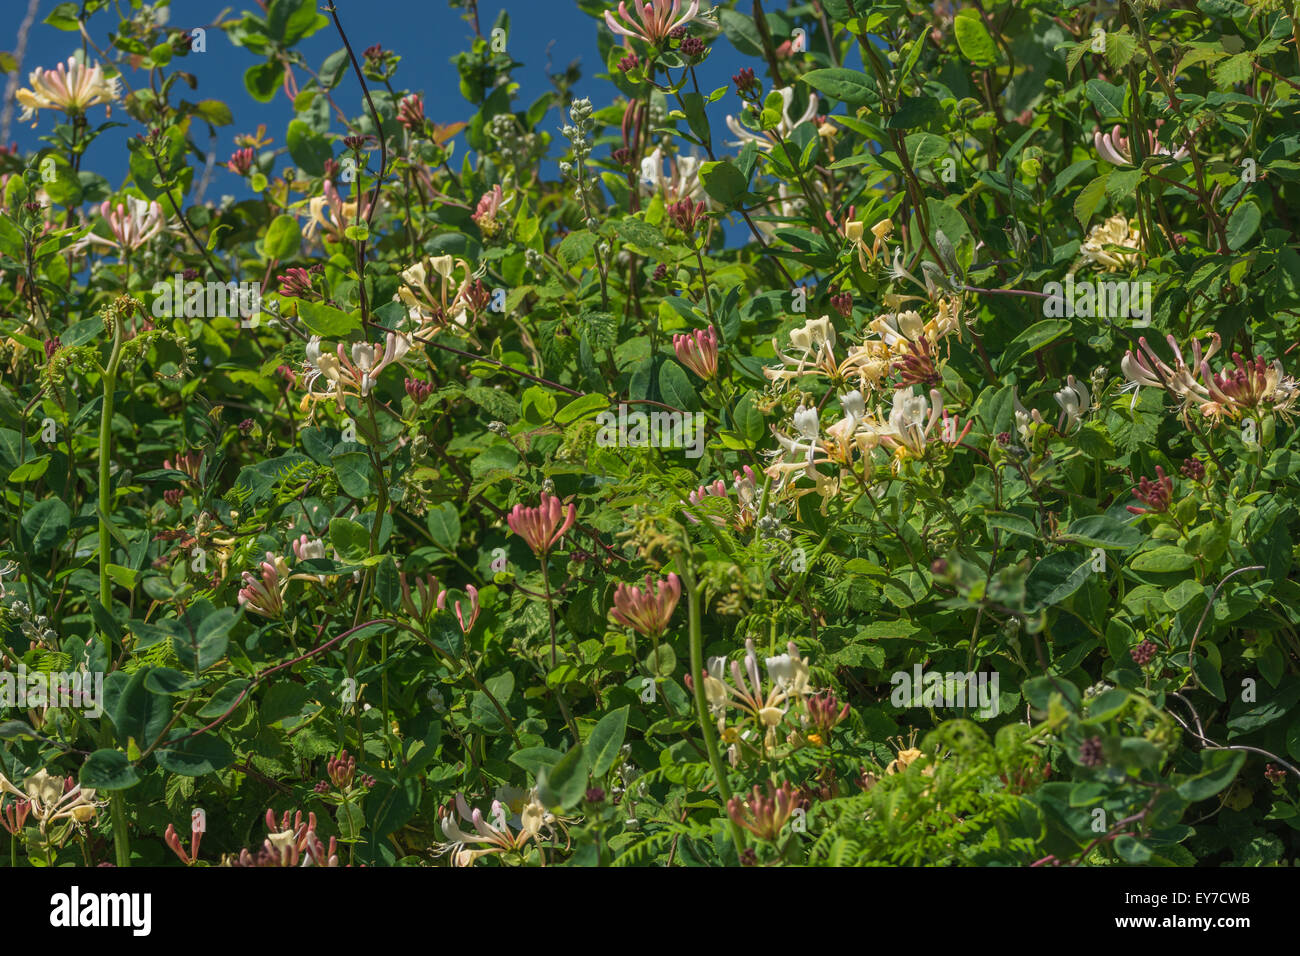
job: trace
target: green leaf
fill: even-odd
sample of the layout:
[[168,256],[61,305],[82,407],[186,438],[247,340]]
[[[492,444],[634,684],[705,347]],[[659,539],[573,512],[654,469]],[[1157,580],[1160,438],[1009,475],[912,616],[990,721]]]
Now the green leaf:
[[704,162],[700,168],[700,181],[709,196],[728,207],[735,204],[748,192],[748,183],[743,173],[728,160],[714,162]]
[[954,19],[953,23],[959,48],[963,56],[978,67],[989,67],[997,60],[997,50],[995,42],[987,29],[979,12],[969,8],[960,11]]
[[131,739],[142,749],[152,744],[162,732],[171,716],[171,704],[167,697],[153,693],[146,687],[146,679],[151,668],[141,667],[134,672],[118,697],[111,716],[117,731],[118,742],[125,747]]
[[361,320],[359,315],[353,315],[323,303],[311,302],[304,299],[297,299],[298,318],[311,332],[324,338],[341,338],[361,329]]
[[1137,555],[1129,565],[1133,571],[1162,573],[1186,570],[1196,562],[1193,556],[1174,546],[1161,546]]
[[745,393],[737,404],[733,413],[734,425],[737,431],[750,442],[757,442],[763,437],[766,427],[764,416],[757,406],[757,392],[751,391]]
[[301,232],[296,218],[286,214],[281,214],[274,219],[268,227],[263,243],[264,252],[268,258],[282,260],[290,258],[298,252],[301,244]]
[[1079,519],[1071,523],[1066,533],[1070,537],[1085,545],[1116,550],[1127,550],[1135,547],[1145,540],[1143,533],[1138,529],[1106,515],[1091,515]]
[[866,75],[859,71],[841,67],[811,70],[803,75],[800,79],[820,92],[844,103],[854,109],[879,103],[879,96]]
[[1073,209],[1075,217],[1082,229],[1086,231],[1093,215],[1106,193],[1106,184],[1111,174],[1108,172],[1095,178],[1085,186],[1075,198]]
[[173,638],[173,647],[180,665],[191,671],[201,673],[221,660],[226,654],[229,633],[240,619],[236,609],[227,607],[213,611],[202,618],[192,636],[186,634]]
[[90,789],[110,791],[127,789],[138,783],[140,778],[124,752],[120,750],[106,748],[93,751],[80,769],[79,778],[80,784]]
[[567,404],[556,413],[554,419],[557,424],[566,425],[591,415],[596,414],[609,407],[609,401],[606,396],[593,393],[575,399]]
[[1085,93],[1088,99],[1097,109],[1104,120],[1123,119],[1124,89],[1099,78],[1094,78],[1087,81],[1085,85]]
[[1228,221],[1226,231],[1229,249],[1235,251],[1243,247],[1254,235],[1260,224],[1261,218],[1260,208],[1253,203],[1247,201],[1240,204],[1232,213]]
[[1201,750],[1201,771],[1177,785],[1176,789],[1180,797],[1190,802],[1196,802],[1213,796],[1229,786],[1245,762],[1247,754],[1241,751],[1220,750]]
[[736,10],[723,8],[718,10],[718,21],[721,25],[725,34],[737,51],[746,56],[762,56],[764,52],[760,33],[752,18]]
[[332,547],[336,550],[343,561],[353,563],[362,561],[369,556],[370,531],[358,523],[342,517],[332,518],[329,524],[329,534]]
[[351,451],[332,456],[331,462],[337,475],[340,486],[345,493],[358,500],[367,500],[372,493],[371,484],[372,464],[368,454],[358,451]]
[[283,79],[284,71],[283,62],[277,59],[257,64],[248,68],[244,75],[244,85],[251,96],[259,102],[267,103],[272,100]]
[[904,141],[906,151],[909,161],[914,168],[925,167],[935,159],[945,154],[948,150],[948,143],[942,138],[931,133],[923,132],[909,134]]
[[596,724],[586,742],[586,747],[590,755],[591,772],[597,778],[602,777],[614,763],[622,746],[626,731],[629,707],[625,705],[607,714]]
[[195,737],[183,737],[173,743],[169,742],[159,747],[153,755],[162,769],[170,773],[193,777],[215,772],[234,763],[235,755],[229,744],[220,737],[210,734],[205,734]]
[[674,361],[668,360],[660,367],[659,380],[660,390],[665,402],[679,409],[691,409],[698,405],[698,396],[685,370]]
[[435,544],[447,554],[455,554],[461,534],[461,526],[457,506],[449,501],[429,508],[426,519],[427,525]]
[[59,498],[49,498],[38,503],[25,514],[21,522],[28,548],[35,554],[43,554],[62,543],[70,527],[71,513],[67,505]]
[[588,776],[585,750],[581,744],[575,744],[554,766],[538,771],[537,786],[539,796],[543,803],[549,807],[571,808],[581,800],[585,793]]

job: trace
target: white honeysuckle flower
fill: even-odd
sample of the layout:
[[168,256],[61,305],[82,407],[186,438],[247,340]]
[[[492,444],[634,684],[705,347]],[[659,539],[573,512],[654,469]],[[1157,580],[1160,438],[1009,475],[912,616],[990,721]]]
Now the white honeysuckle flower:
[[728,115],[725,119],[726,124],[730,130],[738,139],[727,144],[736,147],[741,147],[750,142],[757,144],[760,149],[769,150],[774,146],[776,141],[788,139],[797,126],[816,117],[819,100],[816,94],[810,95],[808,104],[803,113],[796,117],[791,115],[795,89],[789,85],[776,91],[783,101],[781,117],[776,127],[765,133],[757,133],[745,128],[734,115]]

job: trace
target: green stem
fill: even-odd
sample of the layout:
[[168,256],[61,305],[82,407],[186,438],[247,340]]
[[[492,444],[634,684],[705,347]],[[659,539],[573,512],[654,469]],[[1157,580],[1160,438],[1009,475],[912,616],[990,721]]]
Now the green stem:
[[[103,372],[102,381],[103,399],[98,447],[99,513],[99,556],[100,602],[106,611],[111,609],[111,586],[108,571],[111,555],[111,536],[108,525],[111,502],[110,463],[112,452],[112,440],[111,427],[117,378],[120,365],[124,330],[121,316],[113,315],[113,342],[108,363]],[[110,808],[116,864],[120,867],[130,867],[129,834],[121,790],[110,793]],[[111,637],[106,631],[103,636],[107,661],[112,662],[113,650]],[[111,741],[106,722],[101,733],[101,745],[108,745]]]
[[[687,555],[679,555],[677,561],[678,570],[686,584],[689,612],[689,634],[691,665],[698,722],[719,793],[724,805],[729,803],[732,797],[723,763],[718,749],[716,735],[710,719],[704,684],[705,673],[701,632],[700,592],[692,566]],[[728,825],[737,854],[743,853],[746,846],[744,834],[738,824],[728,816]]]

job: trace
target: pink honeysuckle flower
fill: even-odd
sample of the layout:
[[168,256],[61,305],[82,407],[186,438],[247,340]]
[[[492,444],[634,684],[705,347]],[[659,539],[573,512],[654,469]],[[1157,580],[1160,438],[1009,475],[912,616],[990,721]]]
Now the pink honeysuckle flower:
[[[478,594],[478,589],[472,585],[467,585],[465,591],[469,598],[470,604],[470,614],[468,624],[463,615],[461,602],[457,600],[453,605],[455,614],[463,633],[468,633],[473,627],[479,615],[480,609]],[[437,600],[437,606],[439,610],[446,610],[446,599],[449,592],[444,589],[439,594]]]
[[114,238],[108,239],[89,232],[76,246],[79,250],[91,244],[124,251],[134,251],[164,231],[167,220],[160,204],[156,201],[149,202],[129,195],[124,203],[118,203],[115,208],[110,201],[104,201],[100,207],[100,215],[107,223]]
[[345,230],[359,221],[366,221],[371,204],[363,202],[358,213],[358,204],[356,200],[344,201],[333,182],[327,178],[322,184],[323,195],[311,198],[308,204],[309,218],[303,230],[304,235],[311,239],[319,228],[327,238],[334,242],[342,242],[345,238]]
[[282,588],[287,585],[288,569],[284,559],[268,551],[260,565],[261,576],[260,580],[250,572],[243,572],[244,587],[238,591],[238,601],[240,605],[257,614],[270,618],[277,618],[283,615],[284,607]]
[[398,106],[398,121],[407,129],[413,132],[422,131],[427,124],[422,97],[418,94],[411,94],[401,100]]
[[513,532],[523,538],[533,552],[539,556],[545,556],[560,540],[576,520],[576,506],[570,502],[566,513],[559,498],[542,493],[538,507],[530,508],[518,503],[507,516],[507,524]]
[[645,578],[645,588],[620,583],[615,591],[613,608],[611,614],[618,622],[648,637],[657,637],[663,634],[679,601],[681,590],[680,580],[676,574],[670,573],[666,579],[653,583],[649,573]]
[[[1116,124],[1109,133],[1103,133],[1100,129],[1094,130],[1094,144],[1100,156],[1112,165],[1121,166],[1134,165],[1134,160],[1130,140],[1122,134],[1122,128]],[[1186,147],[1173,148],[1159,144],[1155,130],[1148,130],[1146,136],[1147,154],[1153,156],[1168,156],[1181,161],[1189,155]],[[1162,121],[1157,121],[1158,128]]]
[[496,219],[502,207],[509,204],[505,201],[501,186],[497,184],[489,191],[483,194],[477,203],[476,210],[471,217],[485,237],[491,237],[500,231],[501,225]]
[[1127,510],[1134,514],[1159,513],[1167,512],[1172,504],[1173,486],[1172,478],[1166,475],[1162,467],[1156,465],[1157,480],[1153,481],[1144,476],[1140,480],[1139,485],[1133,489],[1133,494],[1147,507],[1127,506]]
[[638,19],[633,19],[628,10],[626,0],[618,5],[618,14],[623,22],[619,22],[611,11],[605,11],[604,16],[606,24],[613,33],[642,40],[651,45],[661,44],[672,31],[689,23],[696,17],[699,9],[699,0],[692,0],[685,12],[681,14],[681,0],[649,0],[645,2],[633,1],[633,7]]
[[[689,504],[698,506],[711,496],[729,500],[725,483],[720,478],[711,484],[702,485],[688,494]],[[726,518],[718,514],[709,515],[710,521],[717,526],[723,526],[727,523]],[[699,519],[692,514],[690,510],[685,510],[684,515],[692,524],[699,524]]]
[[674,335],[673,340],[674,349],[680,362],[705,380],[710,380],[717,375],[718,345],[718,336],[715,328],[711,325],[705,330],[695,330],[689,333]]

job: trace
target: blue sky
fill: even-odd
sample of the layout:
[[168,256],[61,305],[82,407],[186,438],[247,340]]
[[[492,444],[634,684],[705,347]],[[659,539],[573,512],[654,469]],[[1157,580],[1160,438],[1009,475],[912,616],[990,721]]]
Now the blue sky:
[[[376,42],[403,55],[396,85],[424,91],[427,116],[441,124],[470,118],[474,108],[461,97],[453,58],[471,44],[473,28],[443,0],[337,0],[339,12],[356,54]],[[522,109],[549,88],[548,72],[560,73],[572,60],[580,60],[582,76],[576,91],[602,105],[616,93],[609,83],[594,78],[604,70],[597,51],[597,24],[572,0],[489,0],[480,6],[480,24],[486,36],[501,9],[510,15],[509,53],[525,65],[514,73],[522,88],[515,107]],[[198,78],[197,91],[180,90],[185,99],[219,98],[234,110],[235,124],[218,129],[217,162],[224,163],[234,148],[234,137],[265,123],[276,148],[283,147],[284,130],[293,112],[282,91],[267,105],[254,101],[243,88],[243,72],[261,59],[229,43],[221,30],[207,31],[207,52],[172,61]],[[41,0],[22,66],[22,80],[34,66],[52,67],[79,46],[79,34],[61,31],[42,22],[59,0]],[[110,131],[92,146],[83,167],[103,172],[117,188],[126,173],[124,138],[141,132],[140,125],[117,110],[113,118],[128,123],[127,129]],[[181,28],[208,24],[228,5],[236,16],[246,9],[257,10],[254,0],[174,0],[169,25]],[[740,65],[747,62],[720,35],[699,80],[706,91],[725,84]],[[341,45],[331,25],[297,45],[315,69]],[[36,130],[18,121],[16,110],[9,138],[25,151],[40,148],[39,136],[49,132],[54,120],[44,113]],[[9,17],[0,38],[0,49],[13,50],[24,0],[4,0]],[[350,75],[334,94],[341,108],[353,115],[361,111],[360,89]],[[239,177],[218,167],[206,198],[215,199],[223,192],[243,194]],[[91,32],[101,49],[107,49],[107,32],[117,24],[113,15],[101,12],[90,20]],[[545,122],[554,134],[553,158],[568,144],[558,132],[563,117],[553,109]],[[92,122],[103,120],[102,107],[92,111]],[[207,149],[206,129],[195,142]],[[145,73],[127,76],[137,86]],[[739,103],[729,98],[726,111],[733,111]]]

